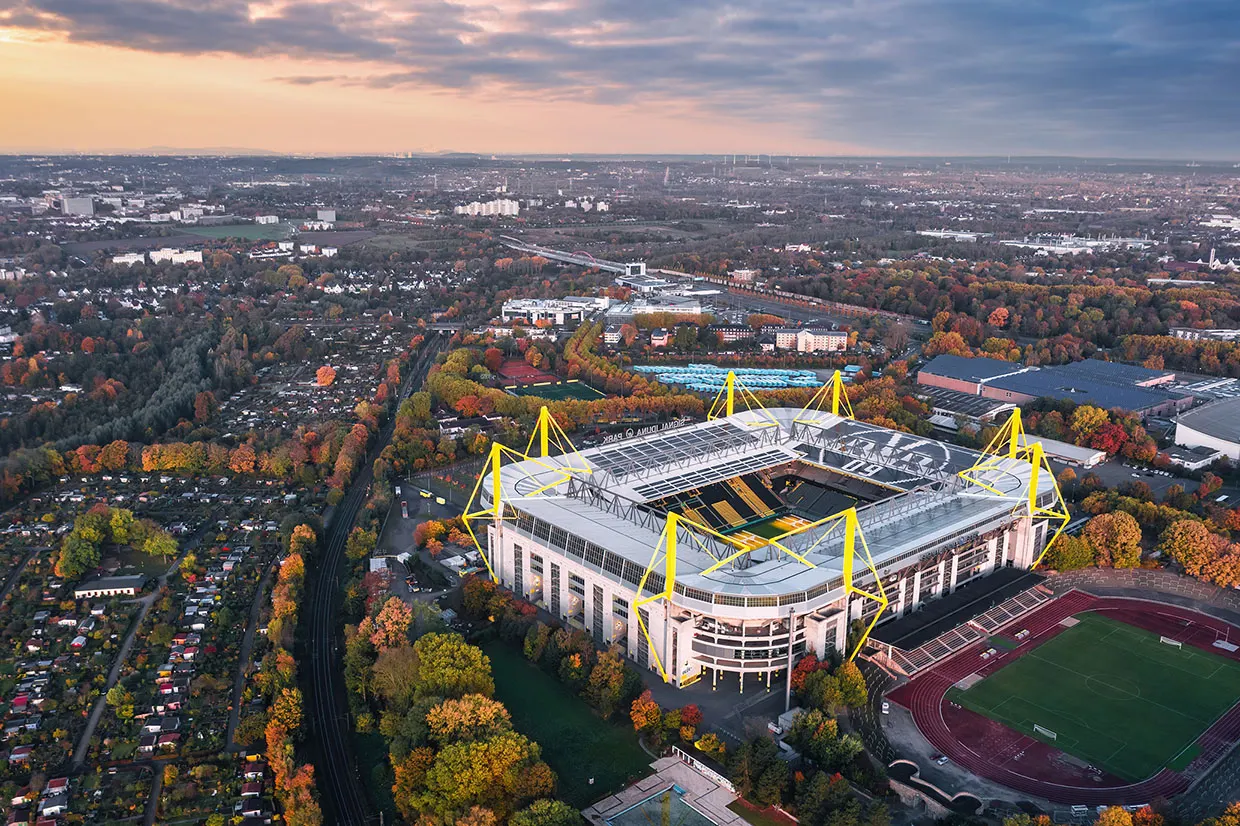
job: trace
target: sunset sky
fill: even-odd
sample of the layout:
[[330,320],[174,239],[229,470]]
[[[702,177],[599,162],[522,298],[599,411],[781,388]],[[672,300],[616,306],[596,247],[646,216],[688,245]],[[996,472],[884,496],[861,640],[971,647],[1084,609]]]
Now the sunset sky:
[[231,148],[306,153],[356,153],[409,151],[850,154],[1045,154],[1240,159],[1240,5],[1231,0],[673,0],[463,0],[266,0],[0,0],[0,152],[102,151]]

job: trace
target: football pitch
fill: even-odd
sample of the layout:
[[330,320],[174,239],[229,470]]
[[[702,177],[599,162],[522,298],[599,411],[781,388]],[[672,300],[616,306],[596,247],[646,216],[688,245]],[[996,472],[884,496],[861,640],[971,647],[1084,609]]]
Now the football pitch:
[[[1134,782],[1151,776],[1165,767],[1182,768],[1195,753],[1194,743],[1209,726],[1240,699],[1240,663],[1186,645],[1180,648],[1161,642],[1156,634],[1096,614],[1083,614],[1073,626],[965,690],[953,688],[948,695],[952,701],[1018,731],[1025,733],[1118,777]],[[1055,733],[1054,738],[1035,730],[1035,725]]]
[[571,400],[591,401],[607,397],[605,395],[588,384],[575,380],[570,380],[565,382],[555,383],[545,383],[513,388],[509,391],[515,395],[539,397],[555,401]]

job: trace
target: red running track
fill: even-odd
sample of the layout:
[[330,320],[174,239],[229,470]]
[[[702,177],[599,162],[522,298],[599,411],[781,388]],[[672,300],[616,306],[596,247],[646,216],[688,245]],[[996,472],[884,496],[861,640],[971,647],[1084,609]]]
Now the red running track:
[[1062,803],[1086,805],[1118,804],[1133,805],[1179,794],[1240,739],[1240,703],[1227,712],[1199,737],[1201,753],[1182,773],[1166,769],[1136,784],[1098,771],[1090,771],[1059,750],[950,702],[945,694],[957,682],[974,673],[985,676],[1037,647],[1064,629],[1061,620],[1086,611],[1097,611],[1116,619],[1238,661],[1240,653],[1230,653],[1211,644],[1221,636],[1240,642],[1240,631],[1219,620],[1190,610],[1145,600],[1097,597],[1074,590],[1000,629],[999,635],[1015,641],[1014,634],[1024,629],[1030,632],[1013,651],[1000,651],[986,661],[980,656],[989,646],[983,641],[964,649],[887,696],[910,711],[920,731],[934,747],[964,769],[1022,793]]

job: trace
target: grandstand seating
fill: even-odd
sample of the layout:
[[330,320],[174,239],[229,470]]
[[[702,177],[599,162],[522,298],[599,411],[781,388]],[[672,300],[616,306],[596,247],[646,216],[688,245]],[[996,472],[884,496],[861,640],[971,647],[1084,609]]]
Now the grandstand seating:
[[714,503],[713,507],[719,515],[729,526],[738,527],[743,525],[748,521],[735,508],[731,503],[722,500]]
[[[782,513],[787,510],[783,502],[753,475],[744,475],[718,483],[708,485],[647,503],[647,507],[663,512],[675,511],[693,521],[725,534],[731,534],[754,522]],[[754,536],[755,543],[760,539]]]
[[756,493],[749,486],[742,476],[726,480],[727,485],[760,517],[768,517],[774,514],[775,510]]

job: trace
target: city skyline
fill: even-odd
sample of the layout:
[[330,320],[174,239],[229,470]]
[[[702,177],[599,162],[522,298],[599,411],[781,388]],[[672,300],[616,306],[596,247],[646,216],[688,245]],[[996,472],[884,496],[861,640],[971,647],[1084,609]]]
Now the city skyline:
[[226,2],[7,0],[0,5],[0,100],[10,114],[0,132],[0,152],[77,152],[218,149],[325,155],[452,151],[489,153],[727,154],[742,151],[797,155],[1059,155],[1209,160],[1234,158],[1236,52],[1225,34],[1238,11],[1217,1],[1182,8],[1161,0],[1041,5],[959,3],[939,8],[908,0],[821,5],[788,0],[741,8],[710,2],[664,4],[573,0],[529,6],[508,2],[408,3]]

